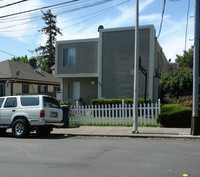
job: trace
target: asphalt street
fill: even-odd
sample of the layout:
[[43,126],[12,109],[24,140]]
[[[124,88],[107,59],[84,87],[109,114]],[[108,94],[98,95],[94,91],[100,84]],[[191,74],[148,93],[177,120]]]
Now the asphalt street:
[[18,139],[14,138],[8,134],[9,135],[0,138],[0,173],[2,177],[146,177],[181,177],[185,175],[188,175],[192,177],[200,177],[200,172],[199,168],[200,160],[200,140],[181,140],[149,138],[144,139],[140,138],[112,137],[88,137],[53,135],[48,138],[41,138],[34,135],[24,139]]

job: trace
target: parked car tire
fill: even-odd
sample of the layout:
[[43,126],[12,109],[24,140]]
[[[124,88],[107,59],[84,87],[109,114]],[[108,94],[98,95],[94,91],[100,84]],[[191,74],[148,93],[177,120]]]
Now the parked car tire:
[[12,131],[13,135],[17,138],[21,138],[26,137],[29,133],[30,132],[27,121],[23,119],[17,119],[12,125]]
[[36,129],[36,133],[40,136],[49,136],[52,130],[51,128],[45,128],[44,127]]
[[4,135],[5,134],[7,129],[5,128],[0,128],[0,135]]

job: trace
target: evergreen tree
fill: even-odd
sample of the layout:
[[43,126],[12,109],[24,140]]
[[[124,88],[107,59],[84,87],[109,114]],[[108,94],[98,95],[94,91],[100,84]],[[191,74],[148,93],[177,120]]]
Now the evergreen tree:
[[50,69],[55,63],[55,47],[56,37],[58,34],[62,35],[61,31],[56,25],[56,18],[57,16],[52,14],[51,10],[47,10],[46,12],[41,11],[43,15],[42,18],[44,21],[46,26],[42,28],[42,29],[38,31],[41,32],[46,35],[47,35],[47,40],[45,45],[43,46],[41,46],[36,49],[35,48],[35,52],[39,54],[39,58],[38,65],[42,67],[40,68],[50,73]]

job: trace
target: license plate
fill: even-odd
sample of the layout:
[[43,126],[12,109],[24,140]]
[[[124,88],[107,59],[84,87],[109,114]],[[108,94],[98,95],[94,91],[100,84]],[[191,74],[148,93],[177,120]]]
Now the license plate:
[[55,118],[57,118],[57,112],[51,112],[50,117]]

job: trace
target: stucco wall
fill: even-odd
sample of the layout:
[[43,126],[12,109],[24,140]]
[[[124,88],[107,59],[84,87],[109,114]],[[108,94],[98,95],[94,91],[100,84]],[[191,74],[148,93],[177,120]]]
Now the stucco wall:
[[[135,40],[134,29],[130,30],[108,31],[102,32],[102,98],[133,98],[133,91],[134,77],[133,73],[134,65],[134,46],[135,48],[134,42]],[[149,64],[150,60],[149,56],[150,50],[150,29],[140,29],[139,34],[139,57],[141,55],[142,65],[146,70],[149,75]],[[144,97],[145,83],[145,77],[140,70],[138,75],[139,79],[139,88],[138,97],[142,98]],[[147,84],[147,98],[148,96],[148,82]],[[148,81],[149,83],[149,78]]]
[[38,91],[38,87],[37,84],[29,84],[29,92],[30,94],[35,93],[39,92]]
[[5,96],[10,96],[11,94],[11,90],[12,84],[10,83],[6,84],[5,85]]
[[[57,66],[57,74],[71,74],[90,73],[97,73],[98,47],[98,40],[96,39],[94,40],[86,40],[76,41],[57,42],[56,48],[57,52],[56,50],[57,60],[56,58]],[[68,48],[75,48],[76,50],[76,65],[71,67],[63,66],[63,49],[67,49]]]
[[54,89],[53,85],[48,85],[48,92],[53,92],[54,90]]
[[22,83],[13,83],[13,95],[21,94],[22,92]]
[[68,83],[71,82],[80,82],[80,98],[82,98],[82,104],[90,104],[91,99],[95,99],[98,98],[98,82],[97,78],[75,78],[77,79],[64,78],[63,81],[63,90],[62,88],[63,94],[63,100],[67,100],[73,103],[75,103],[75,100],[70,100],[68,97]]

